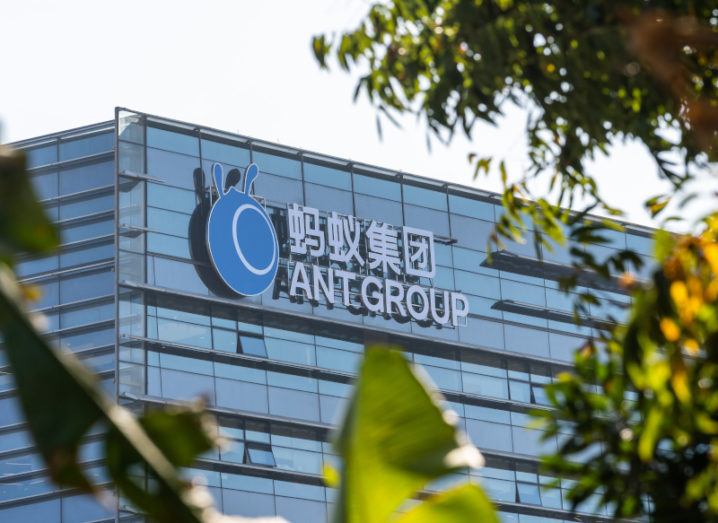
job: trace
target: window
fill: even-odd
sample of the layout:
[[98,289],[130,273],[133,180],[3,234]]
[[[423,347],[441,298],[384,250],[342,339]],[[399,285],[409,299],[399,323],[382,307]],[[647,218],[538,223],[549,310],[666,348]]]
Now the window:
[[267,353],[264,340],[262,337],[252,336],[244,334],[239,334],[238,339],[238,352],[248,355],[262,357],[267,357]]
[[253,442],[247,442],[245,446],[245,462],[251,464],[272,467],[276,467],[276,462],[270,445]]
[[351,182],[350,173],[338,169],[305,162],[304,165],[304,177],[305,181],[311,182],[349,191],[351,190]]
[[92,136],[60,142],[59,155],[61,161],[77,158],[110,151],[114,145],[114,133],[104,133]]
[[356,193],[364,194],[394,200],[398,202],[401,201],[401,188],[399,183],[392,181],[358,174],[354,174],[354,189]]
[[331,210],[340,213],[353,215],[353,201],[351,192],[336,189],[310,183],[306,183],[306,204],[321,210]]
[[57,162],[57,148],[56,143],[52,143],[52,144],[29,149],[25,150],[27,158],[27,168],[30,169],[45,165],[48,165]]
[[110,161],[98,163],[92,163],[61,170],[59,176],[59,195],[66,195],[101,187],[111,186],[114,182],[114,163]]
[[231,165],[242,167],[246,167],[250,162],[250,155],[249,150],[241,147],[204,139],[201,139],[201,150],[203,159],[209,159]]
[[114,256],[114,244],[111,242],[106,242],[67,250],[63,250],[60,255],[60,266],[64,268],[86,264],[91,262],[110,259]]
[[[268,173],[299,180],[301,179],[301,165],[298,160],[261,152],[252,151],[252,161],[257,164],[260,172]],[[261,175],[258,179],[262,179]]]
[[147,146],[170,151],[172,151],[194,156],[199,156],[199,141],[196,136],[169,131],[153,127],[147,127]]
[[431,189],[413,186],[411,185],[404,185],[403,189],[404,203],[407,204],[413,204],[438,210],[445,211],[447,210],[447,196],[445,192],[439,188],[435,189]]
[[61,228],[62,243],[71,243],[98,237],[111,235],[114,230],[114,222],[112,218],[106,218],[101,220],[85,221],[75,224],[65,226]]
[[536,484],[517,482],[517,502],[524,503],[536,505],[541,505],[541,501],[538,484]]
[[[395,225],[401,225],[403,222],[402,208],[400,203],[392,201],[379,197],[364,195],[356,193],[354,197],[356,209],[356,216],[369,219],[373,219]],[[384,193],[377,193],[378,196]]]
[[60,291],[61,301],[65,303],[87,299],[93,297],[108,295],[112,293],[114,289],[114,273],[110,271],[96,272],[63,279],[60,283]]
[[191,213],[196,206],[195,195],[193,191],[186,190],[153,183],[149,183],[147,187],[148,195],[147,202],[148,206],[151,206]]
[[147,168],[148,174],[152,177],[163,181],[171,185],[193,190],[195,186],[194,181],[194,170],[200,168],[200,163],[199,158],[174,152],[170,152],[158,149],[147,148]]
[[479,200],[469,198],[451,194],[449,196],[449,204],[451,212],[455,214],[459,214],[488,221],[494,221],[494,206],[490,203]]
[[67,201],[62,201],[60,205],[59,216],[61,220],[65,220],[75,218],[113,209],[114,207],[114,195],[109,193],[84,199]]
[[36,174],[31,177],[31,181],[35,190],[38,199],[42,200],[57,197],[58,193],[58,174],[55,172],[47,172],[40,174]]

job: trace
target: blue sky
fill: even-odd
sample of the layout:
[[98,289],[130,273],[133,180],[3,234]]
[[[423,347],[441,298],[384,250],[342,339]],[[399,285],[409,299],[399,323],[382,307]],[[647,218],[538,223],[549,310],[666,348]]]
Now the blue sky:
[[[5,71],[11,71],[0,85],[2,141],[11,141],[111,118],[117,105],[231,131],[424,176],[496,191],[500,186],[496,176],[473,181],[467,161],[469,151],[506,159],[511,173],[519,174],[526,164],[524,138],[525,115],[519,109],[510,109],[499,127],[479,126],[471,141],[459,135],[448,147],[435,141],[430,151],[426,146],[426,128],[412,116],[403,118],[401,130],[385,124],[383,140],[377,135],[374,110],[366,100],[351,101],[356,78],[337,70],[320,72],[309,49],[312,34],[352,27],[367,10],[369,2],[357,0],[270,1],[206,0],[202,2],[179,0],[104,2],[89,0],[4,0],[0,28]],[[629,219],[647,225],[651,224],[640,203],[661,190],[655,166],[641,145],[632,143],[614,146],[610,155],[591,162],[590,169],[598,177],[610,202],[627,210]]]

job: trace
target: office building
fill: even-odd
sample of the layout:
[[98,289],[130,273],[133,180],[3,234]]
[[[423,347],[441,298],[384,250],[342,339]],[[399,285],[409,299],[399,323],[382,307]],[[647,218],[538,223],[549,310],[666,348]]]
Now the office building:
[[[509,242],[487,259],[487,239],[502,211],[498,195],[119,108],[111,121],[16,143],[26,150],[35,190],[62,231],[63,244],[56,256],[22,260],[17,269],[22,279],[44,290],[37,307],[47,315],[49,333],[98,373],[106,390],[124,404],[137,409],[204,397],[231,446],[202,457],[189,473],[203,478],[223,512],[251,516],[279,514],[296,523],[326,521],[336,492],[321,483],[322,464],[335,461],[327,438],[347,400],[364,345],[374,339],[403,346],[411,360],[422,365],[460,417],[462,427],[487,458],[487,467],[455,476],[452,481],[478,480],[492,497],[506,522],[610,521],[605,510],[588,505],[572,515],[562,490],[542,491],[541,486],[552,479],[537,474],[538,454],[556,448],[556,440],[541,444],[526,412],[546,406],[544,387],[558,371],[570,368],[573,350],[614,317],[621,317],[631,298],[616,285],[585,276],[583,284],[595,287],[603,301],[591,310],[592,320],[579,327],[572,320],[572,299],[558,290],[558,279],[567,272],[568,250],[545,252],[541,261],[532,246]],[[0,521],[71,522],[133,520],[137,517],[129,506],[103,507],[87,496],[59,490],[44,477],[42,460],[33,451],[3,359],[0,376]],[[611,245],[590,247],[598,257],[628,246],[649,259],[651,243],[649,230],[628,225],[626,233],[611,233]],[[101,446],[90,435],[81,455],[90,473],[102,483]]]

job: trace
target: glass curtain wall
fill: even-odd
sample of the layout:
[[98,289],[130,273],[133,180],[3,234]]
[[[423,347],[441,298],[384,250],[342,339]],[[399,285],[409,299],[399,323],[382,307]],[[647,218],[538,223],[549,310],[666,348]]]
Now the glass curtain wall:
[[[115,180],[114,125],[108,122],[14,144],[25,150],[32,183],[47,212],[60,228],[61,246],[58,253],[48,257],[22,259],[16,269],[24,283],[38,286],[41,296],[33,308],[43,312],[47,320],[47,331],[54,341],[71,350],[100,377],[102,385],[108,393],[115,394],[115,284],[114,261]],[[44,464],[34,449],[15,394],[13,381],[4,354],[0,349],[0,521],[50,522],[114,521],[114,510],[100,505],[91,497],[61,490],[47,479]],[[86,465],[88,474],[100,483],[106,481],[99,465],[102,452],[99,443],[90,436],[82,447],[80,460]]]
[[[489,490],[505,521],[532,522],[575,521],[561,490],[547,491],[540,487],[553,479],[538,475],[537,456],[543,451],[557,448],[558,441],[540,442],[541,431],[531,428],[527,412],[533,408],[547,408],[543,387],[570,365],[572,351],[611,322],[619,321],[630,298],[616,285],[604,284],[597,291],[603,300],[582,327],[573,324],[571,298],[559,292],[557,279],[566,271],[567,251],[546,252],[541,263],[532,247],[509,242],[505,249],[493,253],[494,264],[487,262],[487,239],[501,210],[496,196],[212,130],[127,111],[118,111],[119,218],[119,394],[122,401],[140,408],[202,396],[218,417],[222,434],[234,443],[228,450],[205,455],[190,473],[202,476],[224,512],[246,515],[280,514],[297,523],[326,520],[336,493],[321,484],[321,464],[337,460],[326,441],[329,429],[340,420],[365,342],[378,339],[403,346],[411,359],[425,368],[460,417],[462,426],[487,457],[489,466],[469,475]],[[287,279],[294,260],[286,247],[288,203],[318,208],[323,224],[331,211],[384,222],[427,229],[435,233],[437,272],[430,285],[463,292],[469,298],[471,311],[464,327],[440,327],[410,321],[401,323],[380,315],[357,315],[338,301],[333,305],[289,298]],[[254,185],[254,196],[265,206],[280,239],[280,267],[275,286],[260,296],[238,297],[219,284],[205,252],[203,233],[213,192],[209,174],[212,163],[222,163],[225,174],[235,169],[239,187],[248,163],[257,163],[260,173]],[[615,233],[609,247],[591,246],[598,257],[630,245],[648,259],[651,244],[644,230]],[[593,499],[582,506],[580,519],[591,521],[607,517]],[[469,473],[453,478],[463,482]],[[594,285],[587,273],[585,285]]]
[[[455,481],[473,480],[485,486],[507,522],[608,521],[606,514],[592,499],[571,515],[563,491],[571,483],[563,479],[560,490],[542,489],[552,479],[538,474],[538,455],[559,445],[557,439],[540,443],[541,433],[529,425],[528,410],[548,408],[544,390],[558,372],[570,368],[573,350],[611,323],[621,321],[630,299],[618,286],[583,275],[580,281],[602,298],[581,326],[572,323],[572,299],[558,290],[558,279],[567,272],[568,248],[536,255],[533,247],[509,242],[488,261],[487,240],[502,209],[495,195],[118,108],[115,121],[17,143],[27,152],[32,181],[48,212],[62,229],[62,247],[55,256],[20,260],[19,276],[43,290],[36,307],[47,315],[49,335],[79,355],[99,375],[106,390],[136,411],[203,396],[230,447],[203,456],[187,474],[205,481],[220,509],[229,514],[285,516],[294,523],[326,521],[337,492],[322,486],[322,464],[337,462],[327,441],[329,432],[341,419],[365,344],[377,340],[402,346],[411,360],[423,366],[460,418],[460,424],[488,459],[485,469],[459,474],[427,489],[439,491]],[[470,312],[460,327],[397,320],[380,314],[360,314],[337,301],[290,298],[288,278],[297,261],[288,248],[287,208],[290,203],[316,208],[323,228],[331,212],[431,231],[434,235],[436,271],[433,277],[413,280],[424,286],[459,291],[469,299]],[[223,285],[210,263],[205,236],[207,216],[216,192],[208,175],[215,162],[242,188],[245,169],[253,161],[260,170],[252,195],[265,207],[280,240],[279,272],[272,287],[261,295],[241,298]],[[88,497],[57,489],[50,483],[26,431],[4,355],[0,349],[0,521],[60,522],[142,520],[123,499],[114,507],[102,507]],[[634,248],[650,262],[650,232],[629,226],[627,233],[614,233],[609,246],[589,246],[595,256],[607,256],[613,249]],[[102,482],[100,444],[90,435],[81,452],[89,472]],[[368,268],[356,265],[355,272],[367,276]]]

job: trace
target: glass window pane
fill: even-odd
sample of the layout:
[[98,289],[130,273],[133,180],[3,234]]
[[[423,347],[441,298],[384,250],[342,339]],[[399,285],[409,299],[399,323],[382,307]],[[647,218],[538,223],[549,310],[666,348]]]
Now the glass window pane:
[[60,255],[60,267],[66,268],[103,260],[108,260],[113,258],[115,251],[113,242],[105,242],[107,243],[95,244],[90,246],[62,251]]
[[242,167],[246,167],[250,162],[250,154],[249,150],[241,147],[218,142],[206,139],[201,139],[201,151],[203,159],[209,159],[231,165]]
[[102,220],[85,222],[62,227],[61,231],[62,243],[71,243],[92,238],[96,238],[113,234],[114,230],[114,222],[112,218]]
[[450,236],[448,215],[444,212],[439,211],[417,206],[404,204],[404,218],[406,225],[432,231],[435,235]]
[[[301,164],[298,160],[279,156],[267,153],[252,151],[252,161],[257,164],[259,171],[262,172],[301,180]],[[262,178],[261,175],[258,180]]]
[[119,142],[119,163],[118,167],[120,172],[123,172],[135,174],[144,174],[146,170],[144,162],[145,160],[145,146],[136,144],[124,142]]
[[180,238],[176,236],[154,233],[147,233],[147,251],[150,252],[190,259],[189,243],[187,238]]
[[335,211],[339,213],[353,215],[353,202],[351,192],[326,187],[309,183],[306,183],[306,205],[327,211]]
[[248,461],[251,464],[275,467],[276,463],[272,451],[271,447],[260,446],[249,442],[246,446],[246,453]]
[[60,296],[63,303],[71,302],[111,294],[114,290],[114,272],[106,271],[63,278],[60,283]]
[[66,195],[101,187],[111,186],[114,182],[114,164],[111,160],[107,162],[96,163],[79,166],[61,170],[59,177],[59,191],[60,195]]
[[114,148],[114,133],[106,133],[97,135],[66,141],[61,141],[59,151],[60,161],[68,160],[110,151]]
[[403,224],[403,219],[402,208],[400,203],[381,198],[359,194],[354,195],[356,210],[356,216],[367,219],[371,219],[395,225],[399,225]]
[[449,196],[449,204],[451,212],[455,214],[459,214],[488,221],[494,221],[494,209],[492,204],[479,200],[451,194]]
[[147,220],[148,228],[158,232],[187,238],[189,233],[190,219],[190,215],[156,208],[149,207],[147,210]]
[[27,149],[24,151],[27,159],[26,161],[27,168],[30,169],[45,165],[48,165],[57,162],[57,143],[53,143],[48,145]]
[[264,173],[257,177],[253,185],[254,190],[254,194],[258,195],[267,200],[285,203],[304,203],[302,184],[300,181],[287,178],[281,176]]
[[151,206],[191,213],[194,209],[196,205],[195,195],[193,191],[152,183],[147,184],[148,195],[147,204]]
[[259,337],[240,335],[239,338],[239,348],[241,353],[254,356],[263,357],[267,357],[267,353],[264,341],[264,339]]
[[372,196],[376,196],[401,202],[401,188],[400,183],[384,179],[358,174],[354,174],[354,188],[355,192]]
[[36,174],[31,176],[31,181],[33,185],[37,198],[41,200],[58,197],[58,174],[55,172],[48,172],[46,173]]
[[147,127],[147,146],[181,153],[194,156],[199,156],[199,142],[198,137],[153,127]]
[[349,172],[308,162],[304,162],[304,177],[305,181],[316,183],[350,191],[351,189],[351,180]]
[[114,327],[100,330],[89,330],[74,334],[61,336],[61,342],[63,346],[74,351],[79,351],[95,347],[101,347],[113,344],[115,340],[115,334]]
[[447,195],[442,189],[431,189],[404,184],[403,189],[404,203],[412,204],[444,211],[447,209]]
[[487,248],[487,242],[494,229],[494,224],[490,222],[475,219],[462,216],[452,216],[451,223],[451,236],[457,240],[457,246],[476,250],[483,251]]
[[110,210],[114,208],[114,194],[108,193],[89,198],[77,200],[62,201],[60,205],[59,214],[60,220],[64,220]]
[[194,181],[194,174],[195,170],[200,168],[200,162],[198,157],[151,148],[147,148],[147,172],[149,176],[163,181],[170,185],[193,190],[195,186]]
[[35,274],[57,270],[58,266],[58,256],[51,256],[32,260],[23,261],[17,264],[16,268],[16,272],[20,277],[24,277]]
[[112,319],[114,316],[114,302],[108,302],[104,303],[94,303],[89,307],[67,309],[62,311],[60,317],[60,325],[62,329],[84,325]]
[[539,489],[538,485],[534,484],[529,484],[525,483],[517,482],[518,500],[519,502],[524,503],[536,505],[541,505],[541,499],[539,493]]

